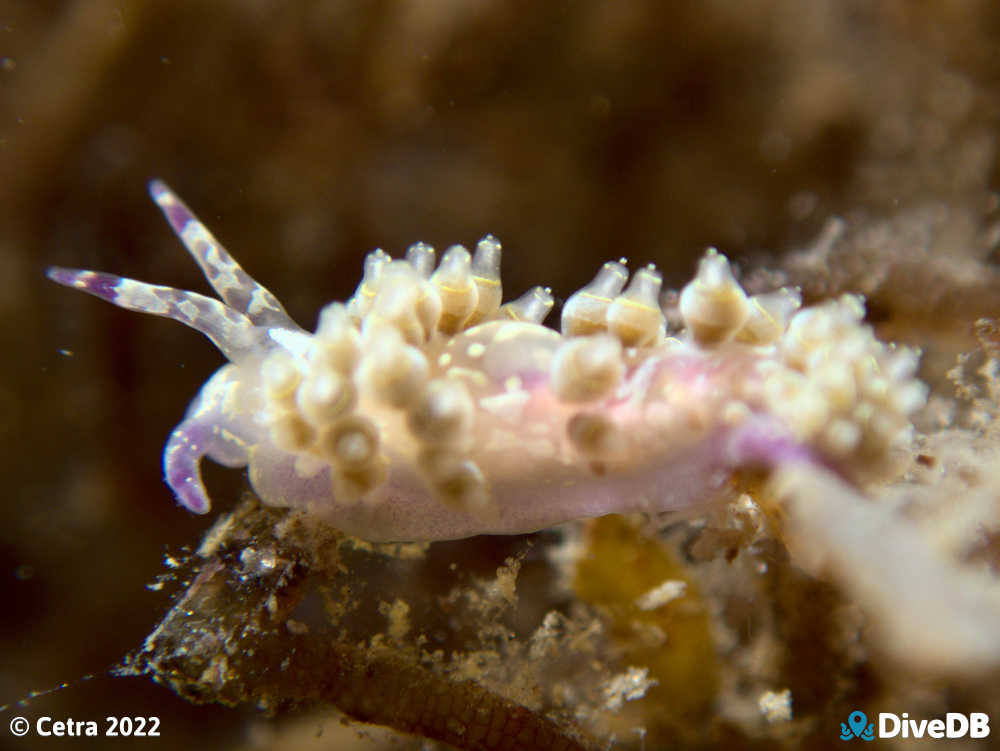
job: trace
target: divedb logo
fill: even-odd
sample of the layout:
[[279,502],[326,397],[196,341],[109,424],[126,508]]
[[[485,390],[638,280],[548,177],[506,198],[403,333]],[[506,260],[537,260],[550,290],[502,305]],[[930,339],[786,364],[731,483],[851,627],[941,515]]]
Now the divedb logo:
[[983,739],[990,735],[989,714],[972,712],[968,714],[948,712],[943,719],[911,719],[908,714],[879,713],[876,733],[876,723],[869,722],[866,713],[856,710],[850,713],[846,723],[841,723],[840,739],[844,741],[859,739],[863,741],[871,741],[876,738],[911,738],[915,739],[928,738],[960,738]]

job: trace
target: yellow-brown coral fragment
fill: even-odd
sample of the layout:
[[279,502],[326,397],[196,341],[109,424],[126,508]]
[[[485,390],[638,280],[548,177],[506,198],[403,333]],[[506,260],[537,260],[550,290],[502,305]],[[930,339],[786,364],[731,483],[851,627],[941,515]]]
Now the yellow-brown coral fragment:
[[[693,729],[709,720],[718,686],[715,648],[705,604],[699,591],[687,572],[657,540],[644,537],[636,527],[622,517],[610,516],[589,522],[584,542],[585,550],[577,563],[573,587],[579,599],[602,608],[609,618],[613,642],[624,650],[624,664],[649,668],[649,676],[658,682],[640,702],[657,707],[656,713],[630,712],[628,703],[621,724],[622,731],[631,724],[655,723],[649,728],[653,738],[664,744],[676,742],[676,731],[682,727]],[[642,597],[667,580],[684,583],[684,591],[661,607],[648,609],[641,607]],[[648,635],[653,628],[663,635],[663,640],[651,640]]]

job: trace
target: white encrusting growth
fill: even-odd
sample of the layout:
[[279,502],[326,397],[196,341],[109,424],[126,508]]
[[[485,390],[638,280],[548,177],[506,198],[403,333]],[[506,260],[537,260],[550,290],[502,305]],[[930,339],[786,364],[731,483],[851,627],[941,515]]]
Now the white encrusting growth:
[[314,335],[293,324],[271,293],[250,278],[164,184],[155,182],[150,191],[225,302],[96,272],[50,269],[49,277],[122,306],[175,318],[206,333],[233,362],[211,379],[171,438],[164,463],[168,482],[184,505],[202,513],[210,506],[197,467],[205,455],[232,466],[249,464],[251,481],[265,502],[308,509],[369,540],[442,539],[486,532],[525,532],[572,518],[629,510],[660,511],[703,502],[720,489],[730,472],[748,464],[771,466],[817,458],[853,475],[879,468],[926,393],[914,376],[917,353],[881,344],[863,322],[863,301],[850,295],[803,311],[797,289],[747,297],[723,255],[710,248],[678,299],[683,328],[669,337],[660,305],[662,276],[651,264],[630,276],[623,260],[605,263],[591,282],[569,297],[562,310],[560,333],[540,325],[554,305],[552,290],[539,286],[502,305],[501,243],[489,234],[474,249],[450,246],[437,264],[433,247],[412,244],[401,261],[379,249],[367,255],[362,279],[350,301],[324,306]]

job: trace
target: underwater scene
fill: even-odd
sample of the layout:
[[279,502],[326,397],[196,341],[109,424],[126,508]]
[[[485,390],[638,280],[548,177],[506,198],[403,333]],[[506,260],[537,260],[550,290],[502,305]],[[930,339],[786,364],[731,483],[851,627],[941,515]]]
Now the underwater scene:
[[528,3],[511,0],[309,0],[299,3],[129,1],[14,3],[0,9],[0,260],[0,439],[5,498],[0,505],[0,748],[156,746],[162,749],[405,751],[648,751],[692,749],[990,748],[1000,732],[1000,217],[998,142],[1000,7],[986,1],[871,4],[860,0]]

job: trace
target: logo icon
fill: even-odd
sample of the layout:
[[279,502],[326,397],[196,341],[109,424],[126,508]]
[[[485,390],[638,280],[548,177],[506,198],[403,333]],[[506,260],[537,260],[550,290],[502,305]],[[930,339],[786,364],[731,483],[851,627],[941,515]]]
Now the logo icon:
[[848,717],[847,723],[841,723],[841,730],[840,739],[844,741],[852,740],[855,738],[859,738],[865,741],[871,741],[875,738],[874,731],[874,723],[869,723],[866,714],[855,709]]

